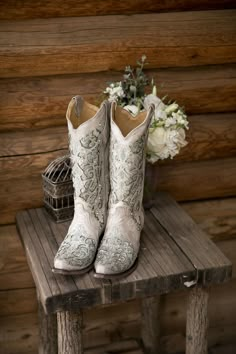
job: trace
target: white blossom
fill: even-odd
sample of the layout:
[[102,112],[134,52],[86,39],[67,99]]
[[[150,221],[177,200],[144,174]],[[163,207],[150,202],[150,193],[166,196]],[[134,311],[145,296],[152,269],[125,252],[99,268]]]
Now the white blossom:
[[148,157],[147,158],[149,162],[154,163],[158,160],[162,160],[168,158],[168,157],[172,158],[179,153],[180,149],[187,144],[185,137],[185,133],[184,129],[180,128],[176,130],[166,129],[163,127],[158,127],[156,128],[150,128],[149,131],[147,146]]
[[119,97],[120,98],[123,98],[124,96],[124,92],[122,87],[121,82],[117,82],[119,83],[112,83],[105,89],[104,93],[109,94],[108,101],[112,102],[113,101],[117,101]]

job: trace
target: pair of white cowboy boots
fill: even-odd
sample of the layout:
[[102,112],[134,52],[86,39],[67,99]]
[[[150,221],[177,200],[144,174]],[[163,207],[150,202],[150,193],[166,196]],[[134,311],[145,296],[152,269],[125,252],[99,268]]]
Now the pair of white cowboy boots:
[[82,274],[88,271],[94,266],[96,277],[109,278],[126,275],[133,271],[137,263],[137,259],[140,243],[140,236],[144,221],[144,214],[142,204],[145,167],[145,148],[149,126],[153,112],[152,106],[148,112],[141,112],[134,118],[126,111],[115,104],[104,101],[99,108],[87,103],[79,95],[70,100],[66,116],[68,124],[70,153],[71,155],[75,210],[74,217],[67,234],[55,257],[53,272],[65,274]]

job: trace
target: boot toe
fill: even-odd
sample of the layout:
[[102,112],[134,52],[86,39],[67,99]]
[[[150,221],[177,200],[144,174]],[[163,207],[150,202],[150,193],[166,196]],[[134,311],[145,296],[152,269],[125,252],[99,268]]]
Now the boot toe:
[[103,241],[98,251],[95,263],[95,270],[97,274],[102,274],[107,275],[118,274],[126,272],[130,268],[131,268],[136,259],[137,255],[131,243],[127,241],[121,240],[116,238],[112,239],[113,238],[108,238]]
[[62,270],[82,270],[90,266],[93,262],[95,257],[97,245],[94,239],[81,237],[76,240],[72,241],[68,238],[65,239],[61,245],[54,259],[54,268]]

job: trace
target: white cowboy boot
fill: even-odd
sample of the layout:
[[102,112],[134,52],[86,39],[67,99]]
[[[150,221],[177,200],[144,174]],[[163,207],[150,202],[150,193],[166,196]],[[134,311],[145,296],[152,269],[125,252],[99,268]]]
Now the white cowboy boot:
[[109,150],[109,121],[108,117],[109,103],[105,101],[101,105],[100,109],[87,103],[81,97],[77,96],[70,101],[66,115],[69,133],[69,143],[72,167],[72,175],[74,190],[74,200],[75,206],[74,217],[67,234],[58,251],[55,257],[53,271],[58,273],[67,274],[82,274],[88,271],[93,265],[99,239],[104,230],[107,217],[107,206],[109,190],[109,174],[108,170]]
[[150,107],[149,112],[141,112],[134,118],[126,111],[113,103],[111,110],[110,155],[110,182],[111,190],[109,200],[109,205],[108,218],[105,232],[95,260],[95,277],[110,278],[126,275],[132,272],[135,268],[140,245],[140,236],[144,221],[144,213],[142,204],[145,169],[145,147],[148,133],[148,129],[153,113],[153,107]]

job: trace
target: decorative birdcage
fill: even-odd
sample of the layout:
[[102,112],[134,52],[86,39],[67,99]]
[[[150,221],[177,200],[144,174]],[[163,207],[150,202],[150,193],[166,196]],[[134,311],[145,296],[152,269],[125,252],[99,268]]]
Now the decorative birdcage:
[[72,219],[74,212],[74,192],[72,180],[72,171],[69,154],[65,156],[60,157],[50,163],[43,173],[42,176],[43,180],[44,198],[44,204],[48,212],[53,218],[56,222],[60,222]]

